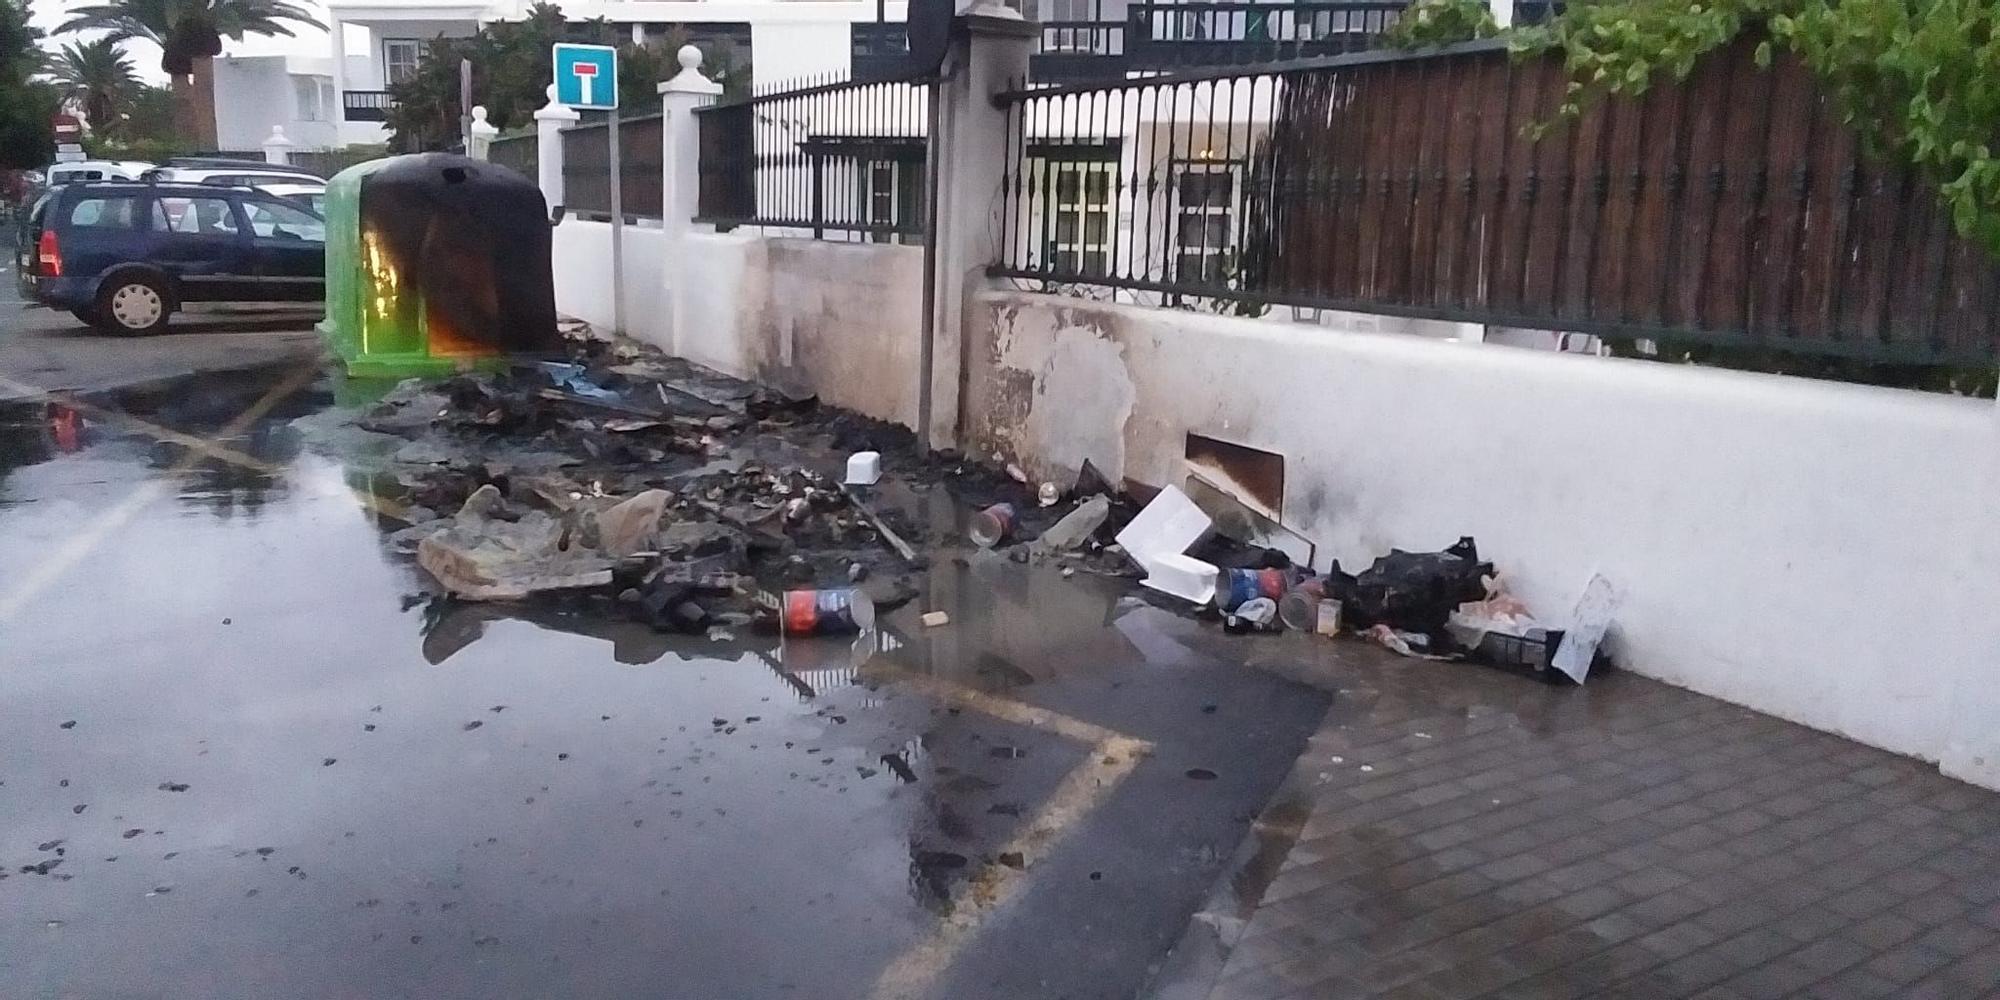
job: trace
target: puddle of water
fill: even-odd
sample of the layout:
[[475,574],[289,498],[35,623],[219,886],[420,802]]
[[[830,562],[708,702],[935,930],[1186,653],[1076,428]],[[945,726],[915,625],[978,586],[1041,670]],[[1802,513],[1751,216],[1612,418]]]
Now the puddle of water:
[[[1306,690],[1217,662],[1214,636],[1125,596],[1119,584],[1023,568],[992,554],[937,560],[922,595],[869,640],[669,636],[593,613],[471,605],[434,598],[356,498],[354,470],[304,449],[287,421],[326,402],[311,393],[225,442],[281,474],[211,460],[91,417],[60,438],[44,412],[0,414],[0,566],[32,568],[97,531],[104,540],[45,588],[20,598],[18,573],[0,580],[0,601],[18,598],[0,626],[0,735],[14,751],[0,765],[0,892],[10,897],[0,945],[25,991],[112,995],[183,983],[188,996],[656,994],[664,974],[696,996],[863,995],[878,972],[927,935],[1088,752],[1074,740],[934,700],[897,679],[914,674],[1017,699],[1158,745],[1155,755],[1085,819],[1063,848],[1029,866],[1016,916],[983,933],[939,985],[940,996],[1021,996],[1070,980],[1078,997],[1131,991],[1173,936],[1226,857],[1325,705]],[[213,434],[262,391],[253,379],[118,402],[131,413],[189,434]],[[925,610],[949,611],[951,626],[923,629]]]

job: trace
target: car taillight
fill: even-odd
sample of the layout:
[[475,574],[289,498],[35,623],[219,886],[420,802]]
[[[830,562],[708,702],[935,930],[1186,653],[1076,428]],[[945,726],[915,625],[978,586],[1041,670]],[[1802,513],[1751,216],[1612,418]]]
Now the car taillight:
[[38,245],[39,273],[44,276],[59,277],[62,273],[62,266],[60,250],[56,234],[53,230],[43,230]]

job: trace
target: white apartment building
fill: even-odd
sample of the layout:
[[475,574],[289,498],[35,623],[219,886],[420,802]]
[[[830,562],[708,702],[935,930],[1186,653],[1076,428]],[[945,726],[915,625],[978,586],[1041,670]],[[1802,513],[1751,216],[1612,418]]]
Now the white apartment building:
[[[698,45],[725,43],[749,59],[754,86],[828,73],[852,71],[854,53],[868,44],[870,24],[878,19],[900,25],[906,16],[907,0],[571,0],[560,4],[565,16],[576,21],[604,18],[636,41],[660,37],[678,26]],[[485,23],[521,18],[529,1],[413,2],[409,0],[335,0],[328,8],[331,48],[326,60],[337,101],[328,145],[379,143],[389,138],[383,122],[390,102],[387,87],[413,71],[427,43],[435,37],[469,37]],[[218,85],[218,103],[230,99]],[[318,144],[294,137],[303,146]],[[269,135],[270,122],[258,134]]]

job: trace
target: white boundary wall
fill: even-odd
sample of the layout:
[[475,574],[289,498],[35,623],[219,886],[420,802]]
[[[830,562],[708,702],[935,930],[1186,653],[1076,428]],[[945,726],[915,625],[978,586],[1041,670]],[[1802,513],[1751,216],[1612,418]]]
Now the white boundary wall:
[[[1284,522],[1320,543],[1320,559],[1359,569],[1390,548],[1434,549],[1471,534],[1527,602],[1559,620],[1592,573],[1603,572],[1624,593],[1611,648],[1626,668],[1864,742],[1938,762],[1946,773],[2000,789],[2000,574],[2000,520],[2000,411],[1993,402],[1785,377],[1563,354],[1452,340],[1458,326],[1335,313],[1311,327],[986,288],[978,267],[993,246],[983,184],[954,192],[948,179],[939,233],[941,282],[933,431],[978,457],[1017,461],[1038,478],[1067,480],[1086,458],[1105,472],[1157,486],[1180,481],[1187,433],[1220,438],[1285,456]],[[922,289],[922,248],[717,234],[678,224],[627,230],[627,332],[716,369],[809,392],[873,417],[915,424]],[[558,308],[609,326],[609,226],[569,219],[554,232]],[[704,92],[696,55],[682,52],[683,75],[660,88],[669,105],[665,186],[672,219],[693,215],[693,104]],[[948,148],[947,163],[980,164],[988,151],[970,140]],[[946,118],[981,111],[975,85]],[[560,170],[542,179],[560,204]]]
[[1012,292],[983,292],[968,311],[967,447],[1022,463],[1034,477],[1063,479],[1088,457],[1106,473],[1157,485],[1181,480],[1185,434],[1196,432],[1285,455],[1284,521],[1320,543],[1320,557],[1355,571],[1392,547],[1434,550],[1470,534],[1533,608],[1554,618],[1567,611],[1592,572],[1604,572],[1624,593],[1612,650],[1633,671],[1943,765],[1949,773],[2000,786],[2000,581],[1993,506],[2000,419],[1993,402],[1792,378],[1218,317]]

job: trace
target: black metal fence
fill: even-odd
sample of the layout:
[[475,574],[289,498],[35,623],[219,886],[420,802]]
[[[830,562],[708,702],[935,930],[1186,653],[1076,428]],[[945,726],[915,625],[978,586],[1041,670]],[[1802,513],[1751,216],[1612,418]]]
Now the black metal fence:
[[488,158],[491,162],[509,167],[530,180],[539,179],[539,143],[537,133],[530,131],[518,135],[495,138],[489,145]]
[[760,225],[820,238],[871,239],[916,238],[924,232],[924,179],[929,117],[928,90],[923,84],[901,81],[824,81],[697,110],[700,151],[698,221],[724,226]]
[[1929,181],[1905,167],[1868,158],[1808,69],[1787,58],[1760,69],[1746,41],[1704,58],[1685,82],[1655,86],[1642,98],[1598,101],[1568,124],[1555,118],[1569,80],[1560,52],[1512,60],[1501,41],[1410,54],[1377,52],[1001,94],[1010,116],[996,273],[1050,287],[1081,286],[1173,304],[1249,309],[1284,304],[1923,365],[1989,364],[2000,352],[2000,266],[1981,245],[1958,238]]
[[[621,210],[626,217],[660,219],[663,214],[663,119],[659,113],[622,119],[620,123],[620,158]],[[566,207],[572,212],[609,217],[611,191],[609,124],[601,121],[565,129],[562,133],[564,148],[563,171]]]

